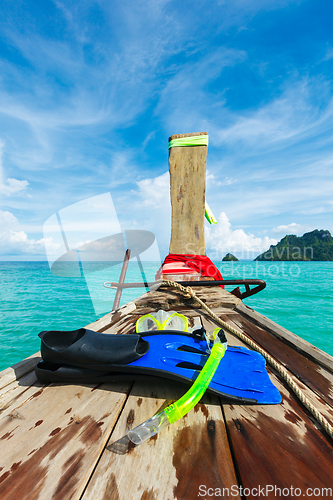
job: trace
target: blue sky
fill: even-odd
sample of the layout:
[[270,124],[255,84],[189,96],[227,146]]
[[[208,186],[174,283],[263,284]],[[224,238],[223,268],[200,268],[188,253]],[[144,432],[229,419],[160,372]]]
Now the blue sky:
[[[210,139],[207,162],[207,200],[219,222],[217,226],[207,228],[207,253],[214,258],[221,258],[228,250],[240,256],[254,256],[288,233],[300,235],[315,228],[333,230],[333,101],[332,97],[333,59],[333,3],[328,0],[249,0],[186,2],[147,0],[143,2],[18,0],[3,2],[0,25],[0,260],[45,260],[43,224],[54,214],[75,203],[110,192],[122,229],[149,229],[156,234],[162,256],[167,253],[170,234],[170,214],[168,166],[168,136],[177,133],[207,131]],[[88,226],[86,240],[93,239],[94,225]]]

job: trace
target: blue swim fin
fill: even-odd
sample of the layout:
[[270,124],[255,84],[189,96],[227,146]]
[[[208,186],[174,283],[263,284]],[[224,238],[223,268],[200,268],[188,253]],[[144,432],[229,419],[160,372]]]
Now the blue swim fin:
[[[40,332],[42,360],[35,368],[37,376],[43,382],[99,383],[127,379],[134,380],[158,377],[177,381],[191,385],[198,375],[209,355],[206,341],[184,332],[170,331],[162,331],[158,333],[148,333],[124,335],[115,335],[101,334],[83,328],[72,332],[54,331]],[[242,347],[229,347],[210,384],[208,391],[221,397],[227,402],[246,404],[274,404],[282,402],[280,393],[272,383],[265,368],[265,359],[258,353]]]

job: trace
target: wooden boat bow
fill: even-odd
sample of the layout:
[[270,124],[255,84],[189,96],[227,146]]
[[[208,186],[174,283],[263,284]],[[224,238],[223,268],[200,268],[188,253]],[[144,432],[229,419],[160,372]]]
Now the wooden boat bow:
[[[183,394],[184,388],[173,382],[156,379],[150,384],[133,380],[121,383],[89,384],[43,384],[37,380],[33,367],[41,356],[37,354],[0,373],[0,500],[157,500],[192,500],[196,498],[225,498],[246,499],[315,496],[320,499],[332,496],[333,458],[333,441],[289,387],[274,366],[267,367],[271,379],[282,395],[282,403],[278,405],[225,405],[218,397],[206,394],[189,414],[141,446],[135,447],[123,438],[129,430],[147,419]],[[333,422],[333,358],[245,305],[242,300],[214,283],[205,284],[198,281],[190,284],[201,303],[194,297],[186,298],[180,289],[164,287],[145,293],[133,301],[109,313],[86,327],[99,332],[109,334],[134,333],[136,319],[149,312],[176,310],[187,316],[191,326],[198,324],[211,331],[222,320],[229,328],[227,334],[229,345],[244,346],[244,341],[234,332],[239,332],[268,354],[281,365],[295,384],[332,426]],[[196,231],[194,219],[189,216],[191,226],[186,234],[181,231],[184,211],[189,202],[186,197],[196,183],[190,174],[177,190],[177,165],[182,176],[199,161],[205,162],[206,146],[194,153],[184,148],[175,148],[170,157],[172,176],[172,196],[180,199],[174,203],[173,218],[178,236],[172,239],[173,251],[184,249],[188,238],[202,248],[203,234],[200,226]],[[201,195],[199,211],[203,218],[204,200]],[[213,317],[202,307],[202,302],[214,313]],[[123,289],[128,285],[119,283],[117,289]],[[199,191],[204,194],[204,182]],[[204,172],[203,163],[199,171]]]

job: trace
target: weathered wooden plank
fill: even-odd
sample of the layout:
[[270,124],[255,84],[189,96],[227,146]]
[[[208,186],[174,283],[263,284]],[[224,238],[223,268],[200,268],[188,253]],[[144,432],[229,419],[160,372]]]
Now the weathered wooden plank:
[[39,351],[29,357],[6,369],[0,372],[0,390],[26,374],[27,373],[33,370],[35,365],[42,359]]
[[106,328],[118,322],[121,318],[134,311],[136,307],[134,302],[129,302],[115,311],[106,314],[106,315],[92,323],[88,324],[85,328],[90,329],[101,332]]
[[[189,318],[197,316],[200,314],[200,311],[196,309],[191,309],[187,308],[184,306],[177,306],[172,309],[168,309],[171,311],[171,310],[185,315]],[[152,308],[147,306],[148,307],[140,307],[139,311],[141,316],[145,314],[151,313],[155,313],[158,309],[157,308],[152,310]],[[138,311],[137,310],[131,315],[136,315]]]
[[33,394],[38,391],[39,391],[42,386],[42,384],[38,382],[34,371],[30,371],[18,380],[13,381],[0,391],[0,414],[10,407],[10,405],[17,405],[21,404]]
[[[313,422],[306,411],[301,408],[293,396],[276,377],[272,375],[275,384],[281,393],[283,400],[280,405],[252,406],[241,406],[223,405],[229,433],[243,486],[249,490],[245,492],[246,499],[250,500],[258,498],[258,486],[264,488],[265,498],[273,499],[281,497],[298,498],[306,496],[306,488],[332,488],[333,466],[333,449],[332,444],[321,432]],[[281,490],[267,491],[266,486],[279,488]],[[301,489],[301,494],[295,494],[295,488]],[[319,494],[319,498],[325,498],[324,494]],[[293,486],[294,494],[290,493]]]
[[[134,301],[136,305],[137,310],[140,314],[145,310],[155,311],[159,309],[167,310],[174,310],[179,307],[190,308],[198,308],[198,302],[193,299],[186,299],[182,293],[175,289],[170,287],[171,288],[160,288],[156,291],[146,293]],[[209,293],[207,293],[207,287],[195,287],[195,294],[205,302],[207,306],[213,309],[220,308],[220,307],[234,309],[235,307],[241,300],[220,287],[216,286],[217,287],[209,287]]]
[[207,485],[216,488],[230,487],[238,484],[231,457],[222,413],[216,397],[208,395],[188,415],[148,441],[137,447],[130,445],[127,439],[122,439],[130,429],[141,423],[184,393],[179,386],[170,382],[145,384],[136,382],[133,388],[110,439],[109,446],[104,452],[90,480],[82,500],[111,499],[125,500],[158,499],[168,500],[173,499],[192,500],[198,497],[200,485]]
[[[313,417],[309,415],[298,400],[268,368],[270,377],[281,393],[283,400],[282,405],[252,406],[223,405],[234,454],[244,488],[249,488],[252,492],[246,491],[245,495],[247,499],[258,498],[258,486],[265,487],[271,485],[281,488],[299,487],[303,489],[301,496],[305,495],[304,487],[330,487],[333,467],[331,442],[327,442],[327,436],[321,432],[320,426],[313,422]],[[322,399],[290,373],[294,381],[310,400],[324,415],[329,421],[333,422],[333,411]],[[227,332],[228,342],[232,344],[246,346],[240,339]],[[202,318],[204,326],[208,328],[216,323],[212,321]],[[280,495],[277,489],[277,493],[268,491],[267,498],[276,498]],[[221,319],[229,322],[234,328],[238,326],[225,316]],[[322,467],[326,467],[329,462],[328,470],[321,471]]]
[[1,454],[0,465],[0,497],[7,500],[16,499],[34,500],[65,499],[79,499],[122,408],[131,384],[105,384],[99,387],[67,385],[51,385],[40,389],[22,404],[8,409],[1,415],[0,424]]
[[[185,315],[189,318],[194,317],[198,315],[202,315],[208,318],[210,317],[206,311],[202,309],[194,309],[196,308],[190,309],[183,306],[175,306],[172,310],[180,313]],[[230,308],[218,307],[212,309],[214,313],[219,316],[223,314],[239,314]],[[140,310],[140,316],[147,313],[152,312],[151,307],[141,307]],[[134,311],[134,312],[130,314],[136,315],[138,311]]]
[[[231,315],[234,314],[238,314],[235,310],[235,309],[224,307],[215,307],[211,310],[218,316],[219,316],[223,314]],[[200,311],[202,315],[204,315],[209,318],[211,318],[211,317],[205,310],[201,309]]]
[[[170,253],[179,254],[206,255],[204,231],[205,197],[206,162],[207,150],[207,146],[172,147],[169,150],[170,191],[172,210],[172,223],[171,232]],[[183,137],[187,137],[201,135],[208,135],[205,131],[200,133],[180,134],[171,136],[169,140]]]
[[244,304],[241,302],[236,306],[236,310],[242,315],[249,319],[256,324],[263,327],[267,331],[280,338],[286,341],[296,349],[310,357],[318,363],[333,372],[333,357],[291,332],[254,310]]
[[[329,372],[321,367],[311,360],[306,358],[303,354],[294,349],[290,345],[273,336],[262,328],[252,323],[241,315],[233,315],[232,322],[268,352],[284,366],[302,382],[310,388],[329,405],[333,407],[333,375]],[[231,321],[226,315],[221,318],[226,321]]]
[[116,334],[135,333],[135,326],[137,319],[142,315],[134,314],[129,314],[120,319],[118,322],[114,323],[109,327],[103,329],[103,333],[108,334]]
[[190,274],[179,274],[181,273],[173,274],[169,274],[163,273],[162,275],[162,279],[165,280],[173,281],[177,282],[186,281],[200,281],[201,279],[201,275],[200,273]]

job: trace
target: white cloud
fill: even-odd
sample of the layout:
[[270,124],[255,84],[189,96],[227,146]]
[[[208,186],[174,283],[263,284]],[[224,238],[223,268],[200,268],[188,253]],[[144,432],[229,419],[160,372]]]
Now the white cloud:
[[23,193],[27,188],[29,184],[27,180],[18,180],[14,178],[8,178],[7,181],[3,182],[3,167],[2,160],[4,145],[4,141],[0,140],[0,194],[4,195],[8,197],[19,194]]
[[[19,220],[10,212],[0,210],[0,255],[38,255],[45,256],[45,239],[43,238],[39,240],[29,239],[28,235],[24,231],[20,230]],[[52,241],[48,241],[49,246],[52,247]]]
[[284,236],[288,234],[291,234],[299,236],[303,235],[306,232],[311,230],[311,227],[300,224],[293,222],[293,223],[286,225],[281,225],[273,229],[272,231],[277,234]]
[[154,209],[161,208],[170,207],[170,177],[169,172],[165,172],[165,173],[157,177],[153,178],[148,178],[137,182],[139,190],[139,194],[141,201],[142,206],[149,207],[154,207]]
[[333,47],[332,49],[331,47],[327,49],[325,56],[323,59],[323,61],[327,61],[333,59]]
[[29,185],[28,181],[24,180],[23,181],[12,178],[8,178],[6,182],[7,183],[0,183],[0,194],[2,194],[6,196],[10,196],[20,194],[26,190],[28,185]]
[[213,186],[228,186],[237,182],[237,179],[232,178],[227,176],[222,180],[218,180],[218,177],[209,170],[207,168],[206,181],[206,187]]
[[252,258],[256,256],[269,248],[270,245],[275,245],[278,240],[265,236],[264,238],[256,237],[252,233],[247,233],[242,229],[233,230],[226,214],[223,211],[219,216],[217,225],[206,227],[206,241],[207,251],[213,260],[220,260],[226,253],[230,252],[238,255],[238,257],[246,259]]
[[18,219],[11,213],[7,211],[4,211],[0,210],[0,227],[2,231],[6,230],[7,231],[11,229],[14,226],[18,225]]
[[209,171],[207,168],[206,175],[206,185],[210,183],[211,181],[213,184],[217,184],[217,181],[215,175]]
[[[223,87],[219,94],[207,92],[207,87],[220,77],[225,68],[234,66],[245,61],[248,55],[244,51],[220,47],[211,51],[208,55],[194,63],[191,60],[183,65],[171,75],[161,93],[159,103],[156,109],[156,114],[164,117],[168,130],[183,131],[209,130],[216,129],[216,123],[224,122],[224,117],[227,113],[225,106],[226,100]],[[192,130],[194,125],[197,130]]]
[[[163,64],[170,56],[180,51],[181,41],[186,37],[181,30],[175,35],[175,23],[164,9],[166,2],[147,2],[136,5],[124,1],[115,8],[108,2],[101,1],[98,8],[104,13],[99,20],[101,24],[97,32],[93,22],[89,22],[90,15],[88,3],[83,2],[80,7],[73,5],[69,6],[62,2],[56,2],[62,22],[66,23],[70,35],[67,40],[42,37],[28,21],[22,30],[7,26],[3,28],[3,33],[9,44],[17,50],[23,58],[29,62],[29,69],[18,67],[4,60],[2,62],[2,74],[6,75],[8,81],[14,81],[19,91],[9,92],[2,85],[0,112],[27,123],[37,138],[41,133],[47,142],[49,133],[68,129],[72,126],[97,125],[107,125],[109,130],[122,125],[129,125],[146,107],[159,83],[158,75],[163,71]],[[51,83],[49,74],[55,76]],[[59,85],[55,84],[55,79],[59,79]],[[86,51],[90,46],[88,58]]]
[[171,219],[170,186],[169,173],[168,171],[159,176],[145,179],[136,182],[137,186],[137,190],[132,190],[126,200],[122,204],[122,209],[118,211],[122,229],[138,229],[151,231],[155,235],[159,249],[162,255],[167,253],[170,241]]
[[236,181],[237,183],[237,179],[230,178],[226,176],[224,180],[220,182],[220,185],[224,185],[228,186],[235,183]]
[[[29,15],[15,23],[3,17],[0,21],[3,38],[25,63],[17,65],[5,57],[1,61],[0,98],[0,133],[9,138],[7,155],[12,164],[31,173],[37,170],[49,172],[45,184],[55,179],[55,171],[79,165],[95,174],[98,158],[107,156],[118,149],[123,138],[123,130],[135,124],[138,117],[150,107],[152,96],[157,95],[169,57],[183,50],[182,40],[187,36],[177,29],[178,21],[173,22],[170,13],[164,11],[167,2],[149,1],[135,5],[125,1],[114,6],[101,0],[93,6],[101,15],[96,26],[91,17],[91,2],[83,2],[78,6],[64,2],[56,2],[60,27],[59,38],[42,36]],[[147,140],[153,136],[147,126]],[[66,37],[61,36],[61,29],[65,29]]]
[[327,131],[331,128],[333,115],[333,103],[330,92],[330,82],[319,79],[304,78],[299,80],[293,79],[287,83],[284,92],[277,98],[250,114],[230,114],[228,127],[216,129],[211,138],[215,145],[242,143],[251,150],[275,149],[287,146],[294,142],[306,139],[306,137]]

